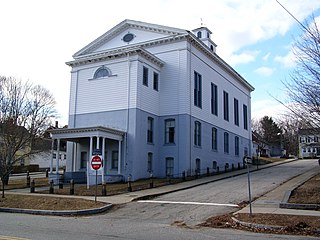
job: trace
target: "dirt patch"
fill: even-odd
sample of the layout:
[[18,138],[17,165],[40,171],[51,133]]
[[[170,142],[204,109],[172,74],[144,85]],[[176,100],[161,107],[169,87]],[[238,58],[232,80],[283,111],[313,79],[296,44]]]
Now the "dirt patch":
[[[233,215],[238,220],[244,222],[270,226],[281,226],[281,228],[268,228],[250,227],[244,226],[232,220],[232,214],[228,214],[219,216],[212,217],[199,226],[218,228],[231,228],[248,231],[265,233],[284,234],[304,235],[308,235],[320,237],[320,217],[312,216],[291,215],[273,214],[254,214],[251,215],[244,213]],[[290,203],[315,204],[320,204],[320,173],[307,181],[293,191],[289,200]],[[249,203],[247,202],[243,202],[238,205],[244,207]]]
[[90,201],[90,200],[70,198],[47,197],[43,196],[18,195],[13,194],[6,194],[4,199],[0,197],[0,207],[11,208],[33,209],[42,210],[79,210],[97,208],[102,207],[106,205],[105,203]]
[[289,199],[289,203],[311,204],[320,204],[320,174],[318,174],[307,181],[302,185],[297,188],[294,191],[293,190]]
[[250,227],[242,225],[236,222],[231,218],[234,215],[230,214],[225,215],[217,216],[207,219],[207,221],[198,226],[204,227],[223,228],[231,228],[240,230],[244,230],[254,232],[264,233],[281,234],[302,235],[306,235],[320,237],[320,232],[317,230],[320,229],[320,217],[308,216],[285,215],[275,214],[253,214],[251,218],[248,214],[238,214],[233,217],[243,222],[267,225],[284,226],[281,228],[266,228]]

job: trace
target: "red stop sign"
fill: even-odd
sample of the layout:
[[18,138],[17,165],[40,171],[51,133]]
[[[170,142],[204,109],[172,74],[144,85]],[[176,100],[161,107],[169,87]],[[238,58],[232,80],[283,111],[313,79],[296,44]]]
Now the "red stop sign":
[[93,170],[99,170],[101,168],[102,164],[102,160],[100,156],[98,155],[96,155],[92,157],[91,162],[91,166]]

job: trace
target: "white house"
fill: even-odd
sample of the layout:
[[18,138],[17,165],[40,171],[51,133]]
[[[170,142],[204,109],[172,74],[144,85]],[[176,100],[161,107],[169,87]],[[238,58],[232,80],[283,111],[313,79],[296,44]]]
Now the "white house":
[[320,129],[316,128],[317,129],[299,129],[298,133],[299,147],[299,158],[315,158],[320,156]]
[[72,178],[82,180],[89,179],[89,184],[94,183],[95,171],[90,169],[90,160],[96,149],[101,153],[104,163],[102,168],[98,173],[100,182],[124,180],[130,175],[133,180],[149,177],[151,171],[155,177],[180,177],[184,171],[187,174],[204,173],[208,167],[212,172],[218,165],[221,169],[226,165],[242,163],[243,155],[251,155],[251,99],[250,95],[254,88],[230,66],[217,55],[216,50],[217,45],[211,40],[211,31],[204,26],[192,31],[131,20],[125,20],[120,23],[73,55],[74,60],[66,63],[71,67],[71,80],[68,129],[56,129],[51,132],[52,138],[68,140],[67,153],[66,179]]

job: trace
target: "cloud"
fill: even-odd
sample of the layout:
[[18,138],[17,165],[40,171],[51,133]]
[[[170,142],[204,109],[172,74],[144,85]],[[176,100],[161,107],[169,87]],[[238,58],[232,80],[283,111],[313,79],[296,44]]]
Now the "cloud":
[[254,72],[260,75],[265,76],[271,76],[273,74],[274,70],[273,68],[265,67],[261,67],[257,69],[254,71]]
[[265,99],[263,100],[253,101],[251,106],[252,110],[252,119],[260,119],[265,116],[269,116],[274,118],[278,117],[286,112],[288,112],[288,109],[284,106],[275,100],[271,99]]
[[268,60],[271,54],[270,52],[268,53],[264,56],[263,57],[262,59],[265,61],[269,61]]
[[295,58],[295,57],[292,51],[290,51],[287,55],[283,56],[276,56],[274,59],[274,61],[279,62],[283,66],[287,68],[291,68],[295,66],[296,65]]
[[254,61],[259,53],[261,52],[259,51],[248,51],[238,54],[234,54],[229,57],[228,62],[229,63],[232,65],[243,64],[249,63]]

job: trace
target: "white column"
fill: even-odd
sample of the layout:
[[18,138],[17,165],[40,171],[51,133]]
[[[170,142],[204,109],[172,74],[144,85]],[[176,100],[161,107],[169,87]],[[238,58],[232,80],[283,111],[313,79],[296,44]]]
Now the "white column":
[[102,170],[102,182],[104,185],[105,181],[105,139],[103,136],[102,141],[102,163],[103,161]]
[[93,141],[93,137],[90,137],[90,144],[89,155],[87,163],[87,188],[88,190],[90,185],[89,180],[89,174],[90,176],[89,171],[91,170],[90,167],[90,163],[92,155],[92,149]]
[[76,170],[77,158],[78,154],[77,150],[78,152],[78,143],[74,142],[73,145],[73,160],[72,171],[75,172]]
[[117,142],[119,143],[118,148],[118,174],[121,174],[121,145],[122,141]]
[[51,153],[50,166],[50,173],[54,172],[53,171],[53,161],[54,147],[54,143],[55,139],[52,139]]
[[56,173],[59,174],[59,162],[60,148],[60,139],[57,139],[57,145],[56,160]]
[[97,137],[96,142],[96,148],[99,149],[100,149],[100,137]]

